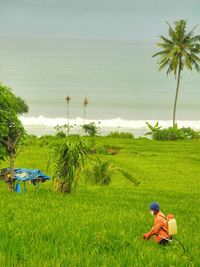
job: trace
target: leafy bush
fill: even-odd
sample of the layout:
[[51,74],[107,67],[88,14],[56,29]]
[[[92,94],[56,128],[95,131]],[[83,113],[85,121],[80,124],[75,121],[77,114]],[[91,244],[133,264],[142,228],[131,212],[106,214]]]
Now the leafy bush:
[[82,125],[82,129],[86,132],[85,133],[92,137],[96,136],[99,130],[99,127],[96,126],[94,122],[91,123]]
[[61,138],[65,138],[66,137],[66,133],[65,135],[64,131],[60,130],[61,131],[57,131],[56,136],[56,137]]
[[189,127],[185,128],[182,128],[180,129],[184,134],[187,139],[199,139],[200,137],[200,131],[196,131]]
[[112,133],[108,134],[108,137],[115,138],[125,138],[134,139],[134,135],[132,133],[128,132],[120,132],[114,131],[116,132],[110,132]]
[[150,131],[147,133],[145,134],[148,135],[149,135],[153,138],[151,139],[155,139],[153,137],[155,132],[156,132],[161,129],[161,126],[158,125],[158,122],[156,122],[156,124],[154,126],[147,122],[146,123]]
[[148,123],[147,124],[149,128],[151,131],[145,134],[147,135],[151,135],[152,139],[162,141],[174,140],[189,139],[196,139],[200,138],[200,132],[194,130],[189,127],[185,128],[178,128],[178,126],[176,124],[175,127],[171,127],[162,129],[159,125],[158,127],[158,121],[155,126],[153,126]]
[[153,139],[162,141],[169,140],[173,140],[184,139],[184,135],[180,129],[175,129],[177,128],[169,127],[171,128],[162,129],[155,131],[153,135]]

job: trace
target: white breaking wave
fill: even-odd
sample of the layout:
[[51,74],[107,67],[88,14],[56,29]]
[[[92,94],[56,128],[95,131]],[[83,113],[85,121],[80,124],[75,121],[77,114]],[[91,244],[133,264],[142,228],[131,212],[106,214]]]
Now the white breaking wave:
[[[93,122],[98,126],[105,128],[122,128],[131,129],[146,129],[148,128],[146,124],[147,121],[149,123],[154,126],[157,121],[157,120],[124,120],[120,118],[108,119],[101,119],[97,120],[87,119],[86,118],[85,123],[83,119],[78,117],[75,119],[69,119],[69,124],[72,126],[78,126],[83,125],[83,123],[87,124]],[[24,126],[39,126],[54,127],[58,125],[63,125],[68,123],[68,120],[65,118],[48,118],[43,116],[33,117],[25,117],[21,116],[20,119],[22,122]],[[178,120],[177,119],[177,123],[179,127],[190,127],[194,129],[199,130],[200,128],[200,121]],[[158,120],[159,124],[159,126],[161,126],[164,128],[172,126],[172,121],[170,120]]]

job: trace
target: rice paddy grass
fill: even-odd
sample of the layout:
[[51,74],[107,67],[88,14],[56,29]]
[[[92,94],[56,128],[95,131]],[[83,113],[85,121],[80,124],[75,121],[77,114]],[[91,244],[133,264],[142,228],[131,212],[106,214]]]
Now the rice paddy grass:
[[[2,181],[0,188],[0,209],[1,213],[0,220],[0,266],[25,266],[30,267],[34,266],[53,267],[65,266],[98,267],[172,266],[200,266],[199,245],[200,227],[198,227],[200,210],[200,141],[193,141],[160,142],[144,139],[122,139],[103,137],[97,137],[93,139],[100,157],[110,160],[116,165],[131,173],[139,183],[138,186],[118,173],[114,174],[110,185],[99,187],[86,184],[81,180],[76,194],[64,195],[52,191],[51,181],[41,184],[39,190],[35,190],[33,185],[27,185],[27,192],[15,193],[7,192],[6,186]],[[152,201],[158,201],[163,212],[175,214],[178,225],[178,232],[177,237],[184,244],[186,251],[184,255],[180,246],[175,242],[167,247],[161,247],[152,240],[146,241],[142,239],[142,235],[150,230],[153,224],[153,218],[149,212],[149,206]],[[52,176],[52,169],[46,170],[50,143],[54,142],[54,138],[50,138],[27,143],[16,160],[16,167],[37,168]],[[107,148],[114,150],[117,153],[102,153]],[[87,164],[91,164],[89,158]]]

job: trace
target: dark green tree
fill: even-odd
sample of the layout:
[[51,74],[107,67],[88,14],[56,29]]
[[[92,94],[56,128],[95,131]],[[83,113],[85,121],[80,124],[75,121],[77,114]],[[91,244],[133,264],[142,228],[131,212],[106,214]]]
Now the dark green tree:
[[169,25],[168,37],[160,36],[160,41],[157,45],[163,49],[152,56],[154,57],[159,56],[160,58],[158,62],[159,70],[167,68],[167,75],[173,72],[177,81],[176,91],[173,110],[173,127],[175,126],[176,114],[176,109],[179,90],[181,75],[182,70],[185,68],[191,70],[194,68],[199,72],[200,71],[199,62],[200,64],[200,59],[198,56],[200,53],[200,35],[194,35],[194,31],[197,26],[188,32],[186,30],[186,24],[187,24],[185,20],[180,20],[175,22],[174,23],[174,29],[167,21],[168,27]]
[[21,98],[16,96],[9,87],[0,84],[0,144],[2,148],[5,153],[9,158],[10,164],[10,178],[8,181],[8,186],[10,191],[13,189],[14,183],[13,184],[14,178],[14,164],[15,158],[17,154],[17,147],[20,141],[25,135],[25,130],[21,122],[18,117],[18,115],[23,113],[28,112],[28,107],[25,102]]

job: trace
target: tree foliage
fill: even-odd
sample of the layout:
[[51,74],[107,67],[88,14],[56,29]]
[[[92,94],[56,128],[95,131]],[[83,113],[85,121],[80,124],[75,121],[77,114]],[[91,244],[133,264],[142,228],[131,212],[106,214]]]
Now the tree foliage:
[[22,114],[28,112],[28,107],[24,100],[19,97],[15,96],[15,95],[10,88],[2,84],[0,84],[0,111],[4,113],[10,111],[10,112],[14,112],[16,114]]
[[19,140],[25,133],[24,127],[18,117],[18,115],[28,111],[28,107],[24,101],[19,97],[15,96],[11,89],[8,87],[1,84],[0,85],[0,140],[1,144],[6,150],[8,154],[15,148]]
[[159,66],[159,70],[161,70],[167,66],[167,74],[173,72],[176,77],[178,73],[179,64],[182,71],[185,66],[188,70],[192,70],[193,66],[194,66],[198,72],[200,69],[199,65],[200,59],[198,56],[200,53],[200,35],[194,35],[194,31],[195,27],[189,32],[186,31],[186,24],[187,24],[185,20],[179,20],[174,23],[175,27],[173,28],[168,22],[169,28],[168,33],[169,37],[160,36],[161,41],[157,45],[163,49],[157,53],[152,56],[161,56],[158,62]]
[[23,99],[19,97],[15,96],[15,95],[9,87],[0,84],[0,141],[1,149],[4,153],[4,156],[8,156],[10,160],[10,173],[11,175],[10,184],[12,188],[12,180],[14,177],[14,160],[16,156],[16,149],[19,142],[25,135],[25,130],[21,122],[18,117],[18,115],[24,113],[28,111],[28,107]]

